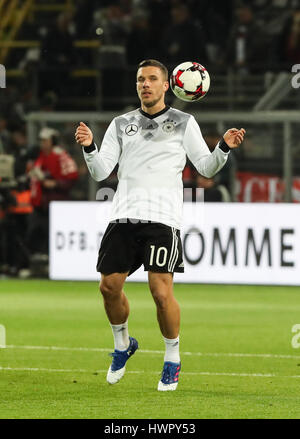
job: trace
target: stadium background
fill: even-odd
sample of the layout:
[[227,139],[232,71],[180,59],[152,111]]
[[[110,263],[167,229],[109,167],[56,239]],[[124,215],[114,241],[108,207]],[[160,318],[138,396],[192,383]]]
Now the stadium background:
[[[297,75],[300,58],[300,3],[296,0],[211,1],[141,0],[98,1],[2,0],[0,4],[0,62],[6,69],[5,88],[0,88],[0,275],[0,345],[8,347],[0,350],[0,379],[4,386],[0,418],[96,417],[101,418],[250,418],[299,417],[299,350],[299,287],[255,286],[255,278],[247,285],[175,285],[175,292],[182,307],[182,340],[183,362],[182,384],[175,396],[164,395],[159,401],[154,391],[160,367],[162,346],[146,284],[130,284],[127,291],[132,305],[132,327],[140,336],[143,348],[137,361],[128,367],[129,373],[117,389],[107,389],[104,380],[112,339],[99,299],[96,283],[48,281],[49,269],[47,214],[43,215],[42,224],[33,222],[36,208],[30,201],[34,163],[39,154],[39,137],[43,127],[55,128],[56,141],[76,163],[78,174],[65,199],[73,201],[94,201],[100,187],[116,188],[116,172],[107,180],[98,184],[89,177],[80,149],[74,141],[74,132],[79,119],[87,122],[100,140],[112,117],[138,106],[134,77],[137,63],[144,58],[157,58],[166,64],[170,71],[179,63],[189,59],[201,62],[210,71],[211,88],[206,98],[199,103],[187,104],[176,100],[170,91],[166,103],[195,115],[210,148],[226,129],[237,124],[247,129],[247,137],[241,148],[233,153],[223,172],[213,179],[200,178],[188,162],[184,172],[185,202],[195,200],[204,187],[204,202],[235,203],[251,203],[251,221],[255,225],[261,203],[278,203],[283,230],[290,230],[285,206],[299,204],[300,183],[298,118],[300,102]],[[299,248],[299,231],[292,244],[295,254]],[[288,285],[288,270],[278,283]],[[63,198],[55,193],[49,201]],[[136,407],[136,394],[143,403]]]

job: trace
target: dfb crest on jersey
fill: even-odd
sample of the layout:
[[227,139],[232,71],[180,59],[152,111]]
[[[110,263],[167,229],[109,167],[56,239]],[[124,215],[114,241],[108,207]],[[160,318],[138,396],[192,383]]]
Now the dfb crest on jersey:
[[138,126],[136,124],[130,123],[130,124],[126,126],[125,131],[125,132],[128,136],[132,136],[136,134],[138,131]]
[[163,122],[162,127],[163,131],[167,133],[172,133],[174,131],[176,123],[176,122],[172,121],[174,120],[167,119]]

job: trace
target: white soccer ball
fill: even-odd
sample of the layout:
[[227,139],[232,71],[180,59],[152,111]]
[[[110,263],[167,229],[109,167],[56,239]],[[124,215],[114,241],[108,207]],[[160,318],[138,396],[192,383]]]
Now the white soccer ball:
[[176,97],[184,101],[189,102],[199,101],[201,99],[206,95],[209,89],[210,85],[210,77],[205,67],[200,64],[196,62],[184,62],[179,65],[174,69],[170,78],[170,85],[172,90]]

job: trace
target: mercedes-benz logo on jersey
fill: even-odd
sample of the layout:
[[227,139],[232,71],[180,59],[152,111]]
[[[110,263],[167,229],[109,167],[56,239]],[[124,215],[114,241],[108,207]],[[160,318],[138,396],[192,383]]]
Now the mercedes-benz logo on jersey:
[[125,133],[129,136],[135,135],[138,131],[138,126],[134,124],[130,124],[128,125],[127,125],[125,129]]
[[175,122],[172,120],[168,119],[164,121],[162,127],[163,131],[167,133],[171,133],[173,132],[175,128],[176,122]]

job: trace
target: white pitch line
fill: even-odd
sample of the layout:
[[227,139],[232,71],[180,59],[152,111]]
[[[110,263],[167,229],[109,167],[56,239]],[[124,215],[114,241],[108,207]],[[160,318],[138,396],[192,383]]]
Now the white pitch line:
[[50,346],[41,346],[33,345],[35,346],[27,345],[7,345],[6,348],[15,349],[37,350],[47,350],[68,351],[80,351],[101,352],[112,352],[113,349],[103,348],[97,348],[77,347],[70,347]]
[[[246,353],[215,353],[193,352],[182,352],[179,354],[187,356],[202,356],[225,357],[247,357],[270,358],[274,358],[289,359],[300,360],[300,355],[273,354]],[[98,348],[76,347],[70,347],[48,346],[41,346],[19,345],[7,345],[6,348],[13,349],[39,350],[70,351],[76,351],[99,352],[112,352],[112,348]],[[164,354],[165,352],[161,350],[147,350],[139,349],[139,353],[152,354]]]
[[[17,368],[7,367],[0,366],[0,371],[23,371],[44,372],[51,372],[58,373],[56,372],[77,373],[94,373],[92,374],[99,373],[107,373],[107,370],[95,370],[95,371],[84,369],[59,369],[39,368],[33,368],[21,367]],[[144,371],[127,371],[127,373],[131,373],[135,374],[144,373]]]
[[[300,375],[284,376],[274,374],[252,373],[237,373],[215,372],[201,372],[180,372],[184,375],[203,376],[220,376],[243,377],[254,377],[277,378],[295,378],[299,379]],[[95,371],[83,369],[59,369],[39,368],[19,367],[17,368],[0,366],[0,371],[18,371],[39,372],[62,373],[86,373],[90,374],[101,373],[107,373],[107,370],[97,370]],[[152,371],[146,372],[142,370],[140,371],[127,371],[126,374],[142,374],[149,373],[157,375],[161,373],[158,371]]]

